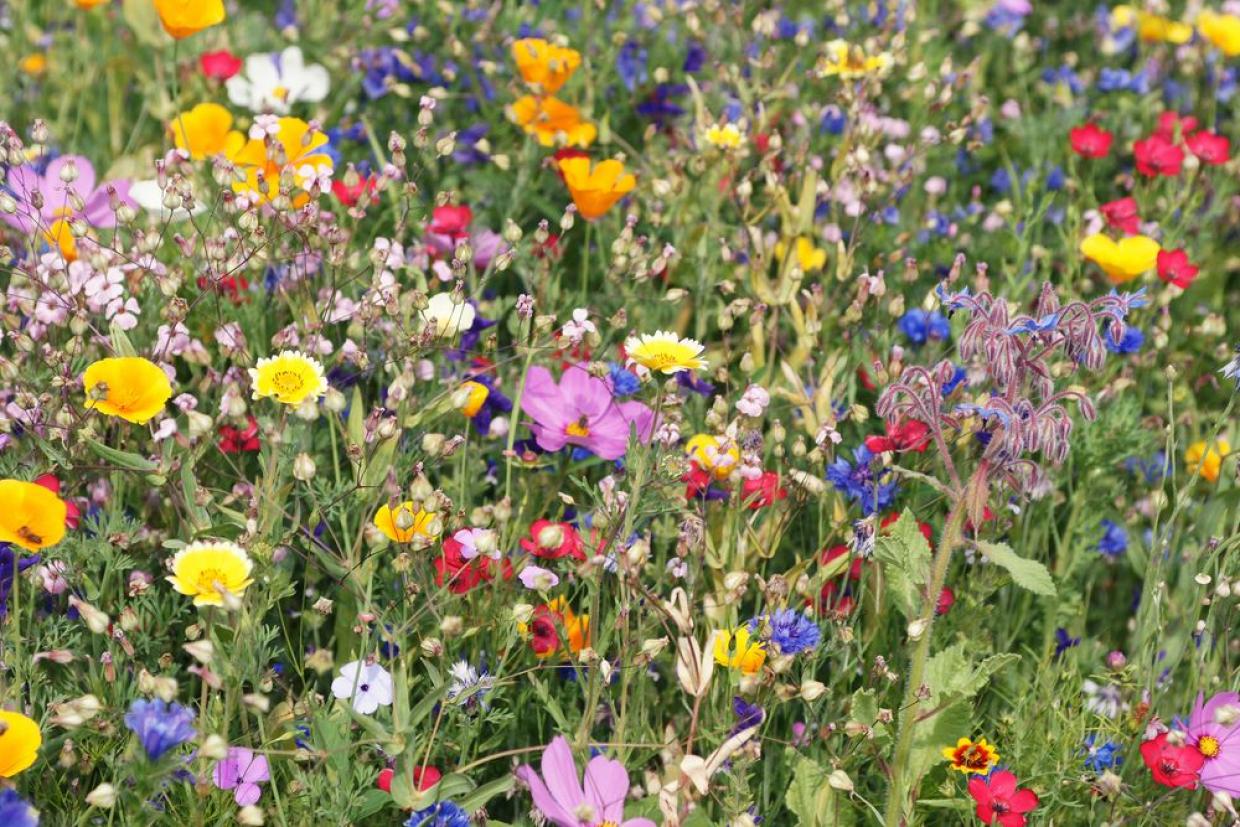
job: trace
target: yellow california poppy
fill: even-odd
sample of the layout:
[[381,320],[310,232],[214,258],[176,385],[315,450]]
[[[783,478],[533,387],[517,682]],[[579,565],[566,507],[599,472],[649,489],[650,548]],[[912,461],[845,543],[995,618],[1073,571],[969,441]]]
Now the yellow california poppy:
[[527,133],[536,136],[540,144],[548,147],[560,144],[565,146],[588,147],[597,136],[597,129],[593,124],[583,119],[578,108],[553,97],[538,97],[527,95],[515,100],[510,109],[512,120]]
[[83,375],[86,398],[85,406],[106,415],[118,417],[137,424],[145,423],[164,410],[164,405],[172,394],[172,386],[165,372],[155,363],[140,357],[113,357],[96,361],[87,368]]
[[[328,143],[327,135],[318,130],[312,131],[308,122],[292,117],[283,117],[278,120],[278,131],[274,139],[281,149],[283,165],[277,163],[264,140],[251,139],[238,149],[232,159],[246,176],[246,180],[232,184],[234,191],[266,202],[279,194],[280,175],[286,169],[292,171],[296,185],[304,190],[313,184],[311,176],[323,171],[330,172],[334,166],[331,156],[319,150]],[[293,201],[297,207],[309,200],[308,196],[304,192]]]
[[843,40],[837,39],[827,43],[825,47],[825,55],[818,68],[819,75],[824,77],[837,76],[844,80],[855,80],[871,74],[881,75],[886,72],[893,63],[890,54],[883,52],[873,55],[866,55],[860,47],[852,45]]
[[1118,284],[1132,280],[1155,267],[1161,247],[1154,239],[1141,235],[1128,236],[1117,242],[1102,233],[1095,233],[1082,240],[1079,248],[1082,255],[1099,266],[1104,272],[1112,283]]
[[226,541],[199,541],[191,544],[178,551],[172,562],[172,575],[166,578],[180,594],[194,597],[194,606],[223,606],[224,593],[240,596],[252,582],[252,561],[245,550],[237,544]]
[[154,4],[164,30],[175,39],[184,39],[202,30],[222,23],[226,18],[226,12],[223,0],[154,0]]
[[[794,248],[798,265],[803,273],[808,273],[820,270],[825,266],[827,255],[826,251],[815,246],[811,239],[804,236],[798,236],[795,241]],[[787,244],[782,240],[776,243],[775,252],[776,258],[782,262],[787,252]]]
[[593,221],[601,217],[626,194],[635,188],[636,180],[632,174],[626,174],[622,163],[615,160],[604,160],[592,169],[588,157],[570,157],[559,160],[559,167],[577,210],[585,219]]
[[20,773],[32,765],[37,757],[42,738],[38,723],[25,715],[15,711],[0,710],[0,777],[10,778]]
[[1230,453],[1230,446],[1228,440],[1220,439],[1213,445],[1209,445],[1204,441],[1197,441],[1189,445],[1185,453],[1185,460],[1189,474],[1198,474],[1211,483],[1216,483],[1220,475],[1222,462],[1226,455]]
[[28,551],[35,551],[55,545],[65,536],[67,505],[57,494],[45,487],[34,483],[11,479],[0,480],[0,533],[0,542],[12,543]]
[[1234,57],[1240,54],[1240,16],[1232,14],[1222,14],[1208,10],[1203,10],[1196,19],[1198,29],[1204,38],[1223,53],[1227,57]]
[[214,103],[199,103],[191,109],[174,117],[169,125],[176,147],[189,152],[191,158],[198,160],[220,154],[233,157],[246,142],[245,136],[240,132],[232,129],[233,117],[226,107]]
[[726,479],[738,466],[740,459],[740,453],[734,441],[728,440],[725,448],[721,450],[722,440],[710,434],[700,433],[690,438],[685,445],[685,451],[692,460],[702,470],[711,472],[719,479]]
[[552,44],[541,38],[525,38],[513,42],[512,54],[519,72],[526,83],[538,87],[539,91],[548,94],[553,94],[568,80],[581,63],[581,54],[575,50]]
[[766,656],[765,646],[760,642],[751,640],[751,634],[747,627],[743,626],[731,632],[724,630],[717,632],[714,645],[714,656],[717,663],[726,667],[740,669],[743,674],[750,675],[757,673],[764,664]]

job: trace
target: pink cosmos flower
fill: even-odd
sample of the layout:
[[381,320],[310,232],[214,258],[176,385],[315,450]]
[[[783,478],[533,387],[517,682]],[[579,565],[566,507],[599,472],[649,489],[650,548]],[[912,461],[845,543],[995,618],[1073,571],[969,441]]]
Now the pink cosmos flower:
[[216,787],[223,790],[234,789],[234,798],[239,807],[256,804],[262,795],[259,784],[270,780],[269,765],[265,756],[241,747],[230,747],[226,758],[216,763],[213,772],[213,780]]
[[546,451],[557,451],[570,444],[582,447],[607,460],[617,460],[626,453],[631,429],[635,427],[639,441],[648,443],[654,428],[654,412],[639,401],[620,402],[616,399],[606,381],[592,376],[582,365],[569,365],[557,385],[547,368],[531,367],[527,375],[520,406],[533,420],[531,428],[538,446]]
[[1199,774],[1202,785],[1212,792],[1223,791],[1232,796],[1240,796],[1240,695],[1235,692],[1222,692],[1214,695],[1208,702],[1204,702],[1204,695],[1199,693],[1186,730],[1187,742],[1196,747],[1205,760]]
[[541,776],[531,765],[524,765],[516,770],[516,776],[528,785],[536,807],[549,822],[557,827],[600,827],[605,824],[621,827],[655,827],[655,822],[645,818],[624,819],[624,802],[629,789],[629,778],[626,770],[620,762],[598,755],[590,760],[585,771],[583,788],[569,744],[563,736],[556,736],[544,751],[541,762]]
[[[10,168],[6,185],[18,203],[17,211],[11,215],[0,210],[0,219],[24,233],[31,233],[37,230],[45,232],[58,220],[66,218],[80,218],[94,228],[110,228],[116,225],[116,217],[110,203],[109,187],[114,188],[117,199],[137,210],[138,206],[129,195],[130,181],[118,180],[97,185],[96,173],[89,160],[80,156],[64,155],[51,161],[42,176],[30,165]],[[70,161],[76,168],[77,178],[70,183],[65,183],[61,176]],[[80,210],[73,208],[71,193],[81,200],[83,206]],[[33,203],[36,192],[41,193],[43,200],[41,208],[36,208]]]

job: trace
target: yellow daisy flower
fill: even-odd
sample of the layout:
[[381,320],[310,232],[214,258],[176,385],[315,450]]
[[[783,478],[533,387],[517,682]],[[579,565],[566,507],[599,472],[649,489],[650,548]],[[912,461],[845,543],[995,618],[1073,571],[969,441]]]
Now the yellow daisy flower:
[[280,403],[294,407],[299,406],[308,399],[321,397],[329,389],[322,365],[315,359],[299,351],[282,351],[279,355],[260,359],[256,367],[248,369],[253,385],[253,399],[272,397]]
[[194,606],[222,606],[224,592],[239,596],[253,581],[251,575],[252,561],[245,550],[237,544],[227,541],[199,541],[184,547],[173,557],[172,568],[173,574],[166,578],[180,594],[194,597]]
[[87,397],[84,407],[137,424],[144,424],[164,410],[164,405],[172,394],[172,386],[165,372],[155,363],[140,357],[113,357],[96,361],[87,368],[82,377]]
[[20,773],[32,765],[36,759],[42,739],[38,724],[26,715],[14,711],[0,710],[0,777],[10,778]]
[[951,763],[951,769],[967,774],[987,775],[999,760],[999,755],[992,745],[988,744],[984,737],[975,742],[969,738],[963,737],[957,740],[956,746],[943,747],[940,754]]
[[9,479],[0,480],[0,503],[4,504],[0,511],[0,542],[12,543],[28,551],[35,551],[55,545],[60,542],[66,531],[65,521],[68,505],[51,490],[35,483]]
[[866,55],[859,47],[851,45],[843,40],[837,39],[826,43],[826,53],[818,68],[818,72],[821,77],[838,76],[844,80],[858,79],[870,74],[884,74],[892,64],[891,55],[885,52],[874,55]]
[[1155,267],[1157,263],[1157,256],[1161,249],[1159,243],[1153,239],[1142,235],[1128,236],[1117,242],[1102,233],[1096,233],[1084,239],[1080,245],[1080,251],[1088,260],[1092,261],[1102,269],[1112,283],[1119,284],[1132,280]]
[[1205,441],[1197,441],[1188,446],[1185,453],[1185,460],[1189,474],[1198,474],[1210,483],[1216,483],[1219,477],[1223,460],[1230,452],[1230,443],[1224,439],[1219,439],[1214,445],[1208,446]]
[[733,631],[722,630],[716,633],[714,648],[715,662],[726,667],[740,669],[743,674],[752,675],[758,672],[765,662],[766,650],[763,643],[751,640],[751,635],[747,627],[743,626]]
[[658,331],[653,334],[644,334],[628,338],[624,345],[629,361],[653,371],[659,371],[665,374],[673,374],[688,370],[701,370],[707,368],[708,364],[701,356],[705,346],[692,339],[682,339],[675,333],[668,331]]
[[726,149],[737,149],[743,144],[743,135],[738,127],[732,123],[711,125],[705,132],[705,138],[707,142],[716,147]]
[[392,541],[400,543],[410,542],[417,535],[431,540],[436,534],[436,514],[422,510],[414,511],[413,501],[406,501],[397,505],[394,509],[387,503],[380,507],[373,519],[374,525]]

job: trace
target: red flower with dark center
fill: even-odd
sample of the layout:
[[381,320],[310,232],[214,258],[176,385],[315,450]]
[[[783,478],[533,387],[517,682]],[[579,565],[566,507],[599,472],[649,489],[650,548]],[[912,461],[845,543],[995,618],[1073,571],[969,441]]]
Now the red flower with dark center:
[[1163,733],[1154,738],[1141,743],[1140,750],[1143,761],[1151,771],[1154,781],[1161,785],[1176,788],[1196,789],[1199,781],[1199,773],[1206,759],[1197,748],[1186,744],[1173,744],[1168,741],[1168,733]]
[[520,540],[521,547],[534,556],[547,559],[557,559],[569,556],[583,563],[586,559],[581,536],[571,524],[540,519],[531,525],[528,537]]
[[1221,165],[1228,162],[1230,151],[1230,142],[1227,137],[1203,130],[1185,138],[1185,144],[1191,153],[1204,163],[1212,165]]
[[219,449],[226,454],[249,452],[256,452],[260,449],[259,426],[255,417],[251,414],[248,418],[248,425],[244,430],[228,425],[220,425],[219,432],[221,436],[218,445]]
[[1017,789],[1017,780],[1014,774],[1007,770],[996,770],[986,778],[975,775],[968,781],[968,792],[977,804],[976,815],[986,825],[998,824],[1002,827],[1024,827],[1027,821],[1025,814],[1036,808],[1039,802],[1038,796],[1031,790],[1026,788]]
[[1198,274],[1199,268],[1191,263],[1186,252],[1182,249],[1160,251],[1157,256],[1157,272],[1159,279],[1183,289],[1187,288]]
[[925,451],[930,441],[928,425],[916,420],[906,420],[893,426],[890,422],[885,425],[886,436],[871,435],[865,439],[865,447],[874,453],[914,451],[920,453]]
[[1167,111],[1160,114],[1154,134],[1162,136],[1170,140],[1174,140],[1178,131],[1179,136],[1183,138],[1193,133],[1199,125],[1198,119],[1192,116],[1186,116],[1182,117],[1173,111]]
[[227,50],[221,50],[204,53],[200,56],[200,68],[204,76],[222,81],[226,81],[239,73],[243,66],[243,60]]
[[679,479],[686,484],[686,491],[685,496],[688,501],[704,496],[713,481],[713,475],[697,466],[695,463],[691,463],[691,469]]
[[1184,150],[1165,136],[1157,133],[1146,139],[1135,141],[1133,151],[1138,171],[1147,176],[1161,176],[1173,177],[1179,175],[1184,158]]
[[354,207],[364,192],[374,193],[377,185],[377,177],[372,175],[363,177],[359,176],[357,182],[351,186],[345,183],[343,178],[333,180],[331,189],[337,200],[347,207]]
[[1072,128],[1069,133],[1070,142],[1072,150],[1082,157],[1095,159],[1106,157],[1109,153],[1113,140],[1113,134],[1099,127],[1091,121],[1081,126]]
[[447,236],[455,240],[468,236],[468,229],[473,217],[471,208],[466,205],[442,205],[434,208],[431,222],[427,229],[433,234]]
[[558,633],[558,628],[563,622],[563,615],[544,604],[536,608],[530,625],[531,633],[531,646],[536,655],[551,655],[560,648],[560,639]]
[[755,510],[773,505],[777,501],[785,499],[787,495],[787,490],[780,486],[780,478],[777,472],[764,472],[759,477],[752,479],[745,479],[742,486],[742,500],[746,503],[749,510]]
[[1136,200],[1131,197],[1126,197],[1100,205],[1099,211],[1109,226],[1128,234],[1137,234],[1140,230],[1140,218]]
[[433,559],[433,563],[436,573],[436,584],[442,587],[446,585],[453,594],[465,594],[481,584],[494,579],[497,563],[503,580],[510,580],[513,575],[511,563],[506,559],[496,561],[485,555],[469,560],[462,555],[463,545],[452,537],[448,537],[443,541],[441,553]]
[[[60,496],[61,484],[57,476],[49,473],[41,475],[33,480],[34,484],[41,486]],[[66,511],[65,523],[68,529],[77,529],[80,519],[80,510],[75,502],[65,499]]]

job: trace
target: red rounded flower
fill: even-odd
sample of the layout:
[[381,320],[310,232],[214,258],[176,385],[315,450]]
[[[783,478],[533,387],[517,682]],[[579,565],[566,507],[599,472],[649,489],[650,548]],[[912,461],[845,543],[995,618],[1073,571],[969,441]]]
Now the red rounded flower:
[[1157,133],[1146,139],[1135,141],[1133,149],[1137,168],[1139,172],[1147,176],[1161,176],[1173,177],[1179,175],[1184,158],[1184,150],[1164,135]]
[[433,564],[436,571],[436,584],[442,587],[446,585],[453,594],[465,594],[481,584],[494,579],[496,566],[503,580],[509,580],[514,576],[510,560],[504,559],[496,561],[484,555],[470,560],[465,558],[463,554],[464,546],[452,537],[443,540],[441,553],[434,558]]
[[773,505],[777,501],[785,499],[787,495],[787,490],[780,486],[780,478],[778,473],[768,471],[753,479],[745,479],[742,486],[742,498],[749,510],[755,510]]
[[1199,124],[1198,119],[1192,116],[1182,116],[1172,111],[1166,111],[1160,114],[1154,133],[1173,141],[1178,133],[1181,138],[1188,136],[1196,130]]
[[1140,750],[1143,761],[1151,771],[1154,781],[1161,785],[1176,788],[1196,789],[1199,781],[1199,773],[1206,759],[1196,747],[1185,744],[1173,744],[1168,741],[1168,733],[1163,733],[1154,738],[1141,743]]
[[1189,151],[1202,162],[1211,165],[1221,165],[1228,162],[1230,151],[1230,143],[1227,137],[1203,130],[1187,137],[1184,142]]
[[536,521],[530,526],[529,537],[520,540],[521,547],[534,556],[547,559],[557,559],[569,556],[581,562],[586,561],[581,536],[571,524],[540,519]]
[[219,432],[221,436],[218,445],[222,453],[229,454],[247,452],[257,452],[261,446],[258,434],[259,428],[258,422],[253,415],[248,415],[248,426],[244,430],[228,425],[220,425]]
[[895,425],[885,423],[885,436],[872,435],[865,439],[865,447],[873,453],[913,451],[920,453],[925,451],[930,441],[928,425],[916,420],[906,420]]
[[948,587],[944,587],[941,591],[936,606],[936,614],[940,616],[947,614],[955,603],[955,598],[953,590]]
[[220,50],[201,54],[200,67],[204,76],[222,81],[226,81],[239,73],[243,65],[243,60],[227,50]]
[[468,229],[473,217],[471,208],[466,205],[442,205],[434,208],[431,222],[427,230],[433,234],[447,236],[455,240],[466,237],[468,233]]
[[1081,126],[1072,128],[1069,133],[1070,142],[1072,150],[1082,157],[1096,159],[1108,156],[1113,140],[1113,134],[1099,127],[1091,121]]
[[351,186],[345,183],[343,178],[333,180],[331,189],[337,200],[347,207],[355,206],[363,193],[375,193],[378,178],[372,175],[363,177],[359,176],[357,182]]
[[1191,263],[1186,253],[1182,248],[1173,250],[1161,250],[1157,256],[1157,274],[1160,279],[1183,289],[1187,288],[1198,274],[1199,268]]
[[1002,827],[1024,827],[1027,821],[1025,814],[1036,808],[1039,802],[1038,796],[1031,790],[1026,788],[1017,789],[1017,780],[1014,774],[1007,770],[996,770],[986,778],[975,775],[968,781],[968,792],[977,804],[976,815],[986,825],[998,824]]
[[[412,770],[412,779],[417,790],[422,791],[428,790],[440,781],[442,777],[441,771],[432,766],[418,766]],[[391,793],[391,783],[395,773],[392,768],[385,768],[380,773],[376,781],[377,787],[385,792]]]
[[1136,200],[1131,197],[1126,197],[1100,205],[1099,211],[1109,226],[1128,234],[1137,234],[1140,230],[1140,218]]

